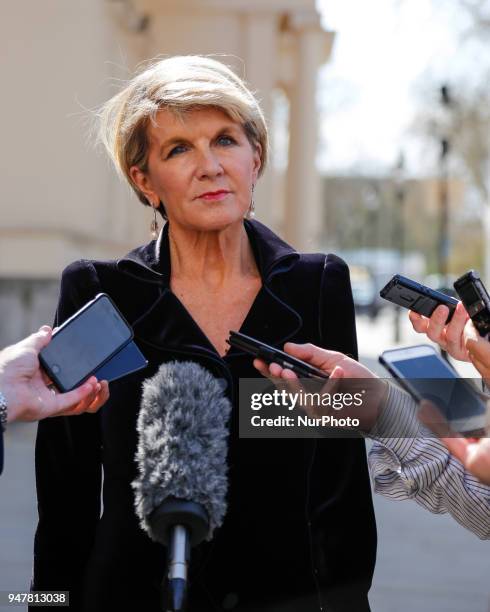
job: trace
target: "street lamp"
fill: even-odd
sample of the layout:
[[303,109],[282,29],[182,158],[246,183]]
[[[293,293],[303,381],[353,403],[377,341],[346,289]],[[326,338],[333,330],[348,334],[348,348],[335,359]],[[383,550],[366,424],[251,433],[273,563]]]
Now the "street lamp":
[[[401,151],[393,174],[394,178],[394,188],[395,186],[393,211],[394,215],[394,229],[393,234],[395,241],[394,247],[398,249],[399,260],[398,267],[400,274],[404,274],[405,244],[405,227],[404,225],[405,215],[404,211],[405,207],[405,188],[404,181],[405,159],[403,151]],[[394,317],[394,342],[398,344],[401,340],[401,307],[396,305]]]
[[[443,119],[440,140],[440,151],[439,162],[440,166],[439,189],[440,204],[439,221],[438,264],[439,272],[441,276],[441,288],[445,293],[450,293],[449,264],[450,241],[449,226],[449,156],[451,148],[450,138],[451,128],[451,114],[453,107],[453,99],[450,92],[449,85],[443,84],[440,88],[440,100],[443,110]],[[441,348],[441,356],[448,361],[448,355],[446,351]]]
[[449,257],[450,247],[449,224],[449,174],[448,165],[451,146],[450,141],[450,114],[453,104],[453,102],[448,84],[443,84],[440,88],[440,102],[444,110],[445,118],[443,122],[440,139],[439,171],[439,227],[438,250],[438,267],[441,278],[441,284],[443,288],[449,287]]

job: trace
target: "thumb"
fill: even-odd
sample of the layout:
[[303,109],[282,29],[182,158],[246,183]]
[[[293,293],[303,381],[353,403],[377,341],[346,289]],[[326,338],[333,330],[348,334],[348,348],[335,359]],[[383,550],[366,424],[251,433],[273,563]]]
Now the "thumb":
[[344,378],[345,373],[342,367],[338,366],[335,366],[335,367],[331,374],[330,373],[330,378],[333,379],[339,378]]
[[452,455],[454,455],[461,463],[465,464],[468,454],[468,441],[461,437],[442,437],[441,439]]
[[284,345],[284,351],[310,364],[327,372],[331,372],[337,364],[345,358],[345,355],[337,352],[321,348],[310,343],[304,344],[298,344],[289,342]]
[[52,330],[50,326],[44,325],[36,332],[30,335],[26,340],[26,344],[34,349],[37,353],[43,348],[49,344],[52,334]]

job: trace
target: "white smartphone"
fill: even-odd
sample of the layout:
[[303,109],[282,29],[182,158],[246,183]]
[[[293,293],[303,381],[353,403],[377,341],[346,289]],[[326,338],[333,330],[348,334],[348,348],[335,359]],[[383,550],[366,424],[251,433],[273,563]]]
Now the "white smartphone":
[[380,363],[388,370],[417,401],[428,399],[436,405],[453,430],[468,436],[483,435],[486,422],[486,404],[474,386],[466,380],[460,377],[448,362],[430,345],[419,345],[384,351],[379,358]]

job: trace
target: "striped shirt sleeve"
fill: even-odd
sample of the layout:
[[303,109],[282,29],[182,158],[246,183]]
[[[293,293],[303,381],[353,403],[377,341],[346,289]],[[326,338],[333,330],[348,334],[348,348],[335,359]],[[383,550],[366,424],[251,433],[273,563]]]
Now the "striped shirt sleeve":
[[416,415],[417,404],[407,393],[390,384],[387,401],[382,416],[369,436],[375,440],[369,455],[369,464],[375,492],[396,500],[413,499],[420,505],[434,513],[449,513],[462,525],[473,532],[481,539],[490,539],[490,487],[481,483],[464,469],[462,464],[448,452],[443,443],[419,422]]

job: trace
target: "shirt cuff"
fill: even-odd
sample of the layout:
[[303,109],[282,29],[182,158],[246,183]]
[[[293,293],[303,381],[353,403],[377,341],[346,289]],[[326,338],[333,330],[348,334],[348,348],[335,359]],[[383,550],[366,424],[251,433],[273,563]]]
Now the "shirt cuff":
[[388,392],[384,408],[368,436],[380,443],[387,448],[393,451],[397,458],[402,460],[409,452],[415,438],[420,437],[423,433],[423,429],[417,417],[418,404],[414,401],[410,395],[393,384],[389,383]]

